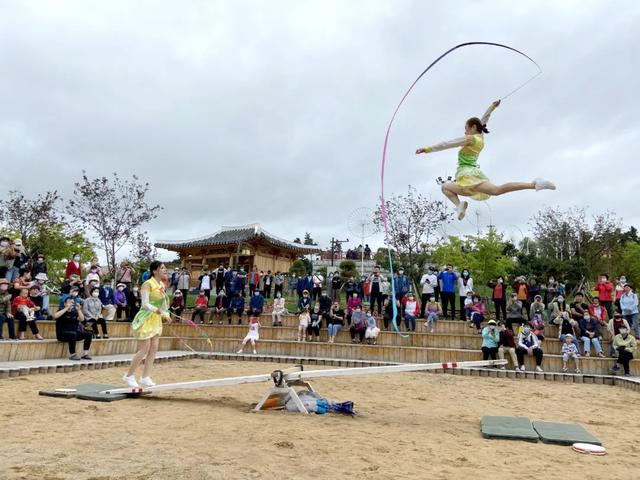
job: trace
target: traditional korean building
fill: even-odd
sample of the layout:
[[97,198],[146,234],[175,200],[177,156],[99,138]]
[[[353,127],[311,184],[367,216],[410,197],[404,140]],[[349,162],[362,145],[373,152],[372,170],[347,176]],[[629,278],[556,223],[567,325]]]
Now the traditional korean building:
[[159,241],[155,243],[155,247],[177,252],[181,261],[181,266],[189,268],[193,273],[199,273],[203,268],[214,269],[222,262],[228,267],[236,267],[243,266],[249,272],[255,265],[258,270],[277,272],[287,272],[294,260],[305,255],[317,253],[321,251],[318,247],[299,244],[285,240],[266,231],[258,224],[251,225],[223,227],[217,232],[202,238],[179,241]]

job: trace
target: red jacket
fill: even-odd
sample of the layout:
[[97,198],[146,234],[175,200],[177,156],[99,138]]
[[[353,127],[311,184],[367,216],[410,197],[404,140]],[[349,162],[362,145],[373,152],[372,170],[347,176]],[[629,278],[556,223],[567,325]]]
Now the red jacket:
[[601,323],[603,323],[607,321],[608,320],[607,316],[607,312],[604,306],[600,305],[600,316],[596,315],[595,308],[593,304],[590,304],[588,309],[590,316],[596,319]]
[[65,275],[65,279],[69,279],[71,275],[75,274],[81,277],[82,279],[81,271],[81,267],[79,263],[77,267],[76,264],[72,261],[70,261],[67,265]]
[[207,297],[203,295],[199,295],[196,299],[195,302],[195,306],[200,308],[200,309],[209,307],[208,306],[208,301]]
[[[525,282],[525,284],[521,284],[517,281],[512,287],[518,298],[518,300],[523,300],[528,301],[529,297],[529,291],[528,286]],[[520,291],[521,286],[524,286],[524,298],[521,298]]]
[[19,296],[12,301],[12,309],[14,316],[17,312],[17,310],[19,306],[23,306],[24,305],[28,307],[29,308],[35,308],[36,306],[29,297],[25,297]]
[[[415,314],[414,312],[415,317],[419,317],[421,313],[420,307],[420,303],[414,298],[415,303],[416,301]],[[402,308],[403,306],[403,311],[406,310],[406,306],[408,299],[405,295],[401,300]]]
[[597,283],[594,288],[598,293],[598,297],[600,301],[613,301],[612,295],[614,287],[611,282],[608,281],[604,283]]

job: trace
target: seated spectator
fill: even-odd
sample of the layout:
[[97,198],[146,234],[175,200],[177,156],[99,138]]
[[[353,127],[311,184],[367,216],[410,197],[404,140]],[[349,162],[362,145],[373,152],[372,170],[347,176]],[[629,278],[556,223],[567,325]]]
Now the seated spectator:
[[464,298],[464,301],[461,297],[461,306],[463,311],[464,319],[471,323],[471,318],[473,303],[473,292],[469,291]]
[[580,338],[580,328],[578,322],[573,319],[567,311],[561,312],[559,316],[554,321],[559,327],[559,338],[561,343],[565,343],[565,339],[567,335],[571,335],[572,341],[578,349],[579,352],[580,346],[578,342],[578,338]]
[[556,294],[552,299],[547,306],[547,317],[550,321],[554,323],[558,323],[557,319],[560,317],[561,313],[567,311],[566,301],[562,295]]
[[272,313],[272,326],[282,326],[282,315],[286,313],[285,300],[282,296],[281,291],[276,288],[275,298],[274,301]]
[[543,341],[545,337],[544,336],[545,323],[541,314],[537,313],[531,316],[531,320],[529,323],[532,329],[534,334],[538,337],[538,340]]
[[365,337],[368,344],[375,345],[377,344],[377,338],[379,334],[380,330],[377,326],[375,318],[370,309],[366,313],[366,317],[367,325],[365,333]]
[[194,306],[192,313],[191,319],[192,323],[197,315],[199,318],[199,323],[204,325],[205,321],[205,315],[208,311],[208,298],[206,297],[206,293],[203,289],[199,294],[195,301]]
[[27,325],[37,340],[43,340],[43,338],[40,334],[36,322],[35,313],[38,308],[30,299],[28,289],[24,288],[20,290],[19,295],[13,299],[12,304],[13,315],[19,324],[19,339],[24,341]]
[[570,333],[565,336],[565,340],[562,344],[562,354],[563,364],[562,371],[567,373],[568,367],[568,363],[569,359],[573,359],[575,364],[575,373],[580,373],[579,364],[579,350],[573,342],[573,337]]
[[482,340],[482,344],[481,348],[483,355],[483,360],[487,360],[491,357],[491,360],[496,360],[500,338],[500,333],[496,327],[496,321],[491,318],[485,328],[481,330]]
[[613,338],[620,333],[620,328],[626,328],[628,332],[632,330],[631,329],[626,319],[624,319],[620,313],[614,313],[613,318],[608,322],[607,329],[611,335],[612,341],[610,347],[609,356],[613,358],[617,357],[617,352],[613,345]]
[[310,310],[311,308],[311,300],[308,289],[304,289],[302,293],[302,295],[299,299],[297,305],[297,313],[303,312],[305,308],[306,309]]
[[33,284],[33,282],[31,278],[31,274],[29,270],[23,268],[20,270],[19,275],[13,282],[13,298],[17,297],[20,291],[24,288],[29,290]]
[[523,324],[522,311],[523,306],[521,301],[518,299],[516,294],[512,294],[507,303],[506,310],[506,327],[512,331],[514,331],[513,326],[514,323],[521,325]]
[[3,333],[3,327],[4,323],[7,323],[9,339],[15,340],[16,338],[14,322],[11,306],[11,295],[8,291],[9,283],[5,278],[0,278],[0,340],[4,340]]
[[103,306],[103,318],[107,321],[111,321],[115,318],[116,312],[116,308],[114,304],[114,300],[113,295],[114,293],[109,280],[104,278],[103,284],[100,290],[99,298]]
[[310,320],[307,332],[309,341],[314,341],[315,336],[315,341],[319,341],[320,337],[320,330],[321,326],[322,316],[320,312],[320,307],[317,301],[314,306],[313,310],[310,315]]
[[321,294],[318,299],[319,306],[320,308],[320,312],[323,317],[326,317],[331,307],[332,303],[331,299],[328,295],[326,290],[322,289]]
[[619,365],[623,366],[625,376],[630,376],[630,370],[629,363],[634,357],[637,347],[635,336],[629,334],[629,330],[624,327],[622,327],[619,334],[614,337],[613,343],[614,347],[618,353],[618,357],[616,363],[612,369],[612,373],[617,374],[619,371]]
[[77,307],[81,309],[83,301],[80,295],[80,289],[77,285],[70,288],[69,293],[60,295],[59,300],[59,309],[63,308],[65,302],[67,297],[72,298]]
[[94,287],[91,291],[89,296],[83,303],[82,311],[85,324],[88,330],[90,328],[97,339],[101,339],[98,329],[98,325],[100,325],[104,339],[109,339],[106,322],[102,317],[102,304],[99,298],[100,289],[98,287]]
[[427,320],[424,325],[428,329],[429,333],[434,333],[434,327],[440,315],[442,315],[442,308],[440,303],[436,301],[434,296],[431,296],[428,303],[426,305],[426,310],[425,314]]
[[[500,360],[504,360],[504,356],[505,350],[510,356],[514,369],[518,369],[518,362],[516,354],[516,346],[514,332],[510,329],[506,328],[505,324],[501,320],[498,323],[498,329],[500,333],[500,337],[498,347],[498,357]],[[502,364],[501,369],[506,369],[506,366]]]
[[482,333],[481,325],[485,318],[486,312],[486,308],[479,295],[472,295],[472,304],[470,310],[470,319],[471,325],[475,326],[478,334]]
[[248,315],[252,317],[255,316],[259,317],[262,313],[264,309],[264,303],[265,299],[259,290],[256,290],[250,300],[249,307],[249,311]]
[[339,331],[343,328],[345,320],[345,314],[343,310],[339,307],[339,302],[334,302],[330,310],[327,321],[328,325],[328,343],[335,343],[335,338]]
[[604,357],[604,355],[600,343],[600,324],[587,313],[579,322],[581,336],[584,346],[584,357],[590,357],[590,346],[593,345],[596,352],[599,357]]
[[181,321],[182,317],[181,316],[185,306],[184,302],[184,298],[181,291],[176,289],[173,296],[169,309],[170,313],[174,316],[174,320]]
[[213,309],[213,312],[210,318],[209,324],[214,324],[214,315],[218,317],[218,324],[221,325],[223,324],[223,318],[228,310],[229,306],[229,300],[224,289],[221,289],[218,293],[216,297]]
[[416,326],[416,320],[420,315],[420,307],[418,301],[414,297],[413,293],[409,292],[404,296],[402,301],[404,304],[404,322],[406,331],[410,331],[415,332]]
[[249,329],[247,334],[243,340],[241,347],[237,352],[239,354],[243,353],[243,349],[248,342],[250,342],[252,346],[252,351],[254,355],[257,354],[256,347],[256,343],[259,339],[259,331],[260,325],[258,316],[252,316],[249,320]]
[[242,324],[242,316],[244,312],[244,305],[245,307],[244,299],[241,295],[239,291],[236,291],[230,302],[230,306],[228,312],[228,324],[231,325],[232,321],[233,314],[238,314],[238,325]]
[[536,371],[543,372],[541,367],[543,359],[543,352],[541,348],[537,337],[533,333],[530,326],[525,325],[522,332],[518,336],[516,352],[519,368],[521,371],[525,371],[524,359],[524,355],[535,356],[536,362]]
[[351,322],[352,315],[356,308],[362,307],[362,299],[359,297],[357,292],[353,292],[351,296],[349,297],[347,302],[346,317],[350,326]]
[[[61,294],[65,294],[68,295],[73,287],[78,287],[79,289],[82,285],[82,282],[80,276],[73,274],[69,278],[64,280],[60,286],[60,290]],[[59,308],[63,308],[62,302],[59,306]]]
[[600,300],[596,297],[597,298],[593,298],[592,302],[589,306],[588,311],[590,316],[597,321],[598,321],[601,327],[607,325],[609,319],[608,315],[608,311],[605,307],[600,304]]
[[34,284],[29,290],[29,297],[36,307],[35,311],[35,320],[41,321],[46,319],[42,312],[42,298],[39,287]]
[[[366,332],[366,316],[362,309],[361,305],[357,305],[354,310],[351,317],[350,334],[352,343],[362,343]],[[355,337],[358,336],[358,339]]]
[[396,321],[398,325],[402,322],[401,307],[401,303],[400,301],[389,296],[388,298],[384,300],[384,306],[383,321],[384,329],[388,331],[389,324],[393,324],[393,318],[394,302],[396,307],[397,317]]
[[574,302],[570,304],[570,311],[572,318],[578,322],[580,322],[588,312],[589,307],[588,304],[583,301],[583,293],[576,293],[574,298]]
[[299,316],[298,334],[297,341],[300,342],[305,342],[307,338],[307,330],[311,322],[310,317],[309,308],[305,306]]
[[529,317],[532,321],[537,315],[543,322],[546,318],[546,309],[545,305],[542,301],[542,295],[535,295],[534,300],[531,304],[529,311]]
[[[56,336],[59,341],[68,343],[68,347],[70,355],[69,359],[74,360],[91,360],[91,356],[89,355],[89,351],[93,336],[90,328],[85,327],[84,317],[82,312],[73,301],[70,297],[65,300],[64,307],[53,315],[56,322]],[[84,353],[81,358],[76,352],[76,341],[83,340]]]
[[35,278],[34,285],[38,288],[41,299],[38,304],[41,308],[41,313],[44,319],[48,319],[52,318],[49,311],[50,304],[50,300],[49,295],[51,291],[47,285],[48,277],[46,273],[41,272],[37,274]]
[[127,296],[125,290],[126,287],[124,283],[119,283],[116,288],[116,290],[114,293],[114,305],[116,306],[117,314],[117,319],[119,322],[122,318],[122,314],[124,313],[124,320],[127,321]]

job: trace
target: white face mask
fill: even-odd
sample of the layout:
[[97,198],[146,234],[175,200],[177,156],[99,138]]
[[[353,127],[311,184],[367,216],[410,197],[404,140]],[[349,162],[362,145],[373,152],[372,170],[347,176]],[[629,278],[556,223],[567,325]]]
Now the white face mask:
[[7,241],[3,241],[1,242],[0,243],[0,247],[5,248],[8,246],[8,242]]
[[93,292],[92,295],[92,297],[96,298],[99,297],[99,292]]
[[74,291],[69,294],[73,297],[77,297],[78,296],[78,292],[76,291]]
[[80,260],[80,258],[81,257],[78,256],[74,257],[74,261],[77,262],[81,261]]

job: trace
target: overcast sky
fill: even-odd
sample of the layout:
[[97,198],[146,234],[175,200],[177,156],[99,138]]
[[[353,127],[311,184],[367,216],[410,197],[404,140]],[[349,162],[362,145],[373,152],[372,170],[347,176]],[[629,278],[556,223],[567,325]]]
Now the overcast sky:
[[[67,197],[84,168],[92,176],[134,173],[151,184],[150,200],[165,208],[148,229],[152,239],[177,240],[203,236],[223,226],[260,222],[271,233],[291,239],[308,231],[325,247],[332,236],[354,238],[347,225],[350,212],[361,206],[375,207],[380,193],[380,158],[385,129],[397,102],[414,78],[436,57],[455,44],[468,41],[490,41],[509,44],[529,54],[542,66],[543,74],[509,99],[494,113],[479,164],[495,183],[545,177],[557,182],[557,192],[520,192],[471,205],[467,220],[450,225],[448,234],[475,232],[477,209],[481,228],[491,222],[517,240],[532,215],[543,205],[588,205],[593,212],[614,209],[628,224],[640,224],[637,146],[640,123],[638,91],[640,1],[615,1],[303,1],[8,1],[0,0],[0,124],[1,192],[17,188],[31,195],[54,187]],[[470,47],[451,54],[422,80],[399,114],[391,137],[386,178],[386,196],[406,191],[408,183],[438,199],[441,195],[434,178],[455,173],[456,151],[416,157],[415,148],[461,136],[465,118],[482,114],[491,101],[505,95],[536,72],[535,67],[517,54],[491,47]]]

